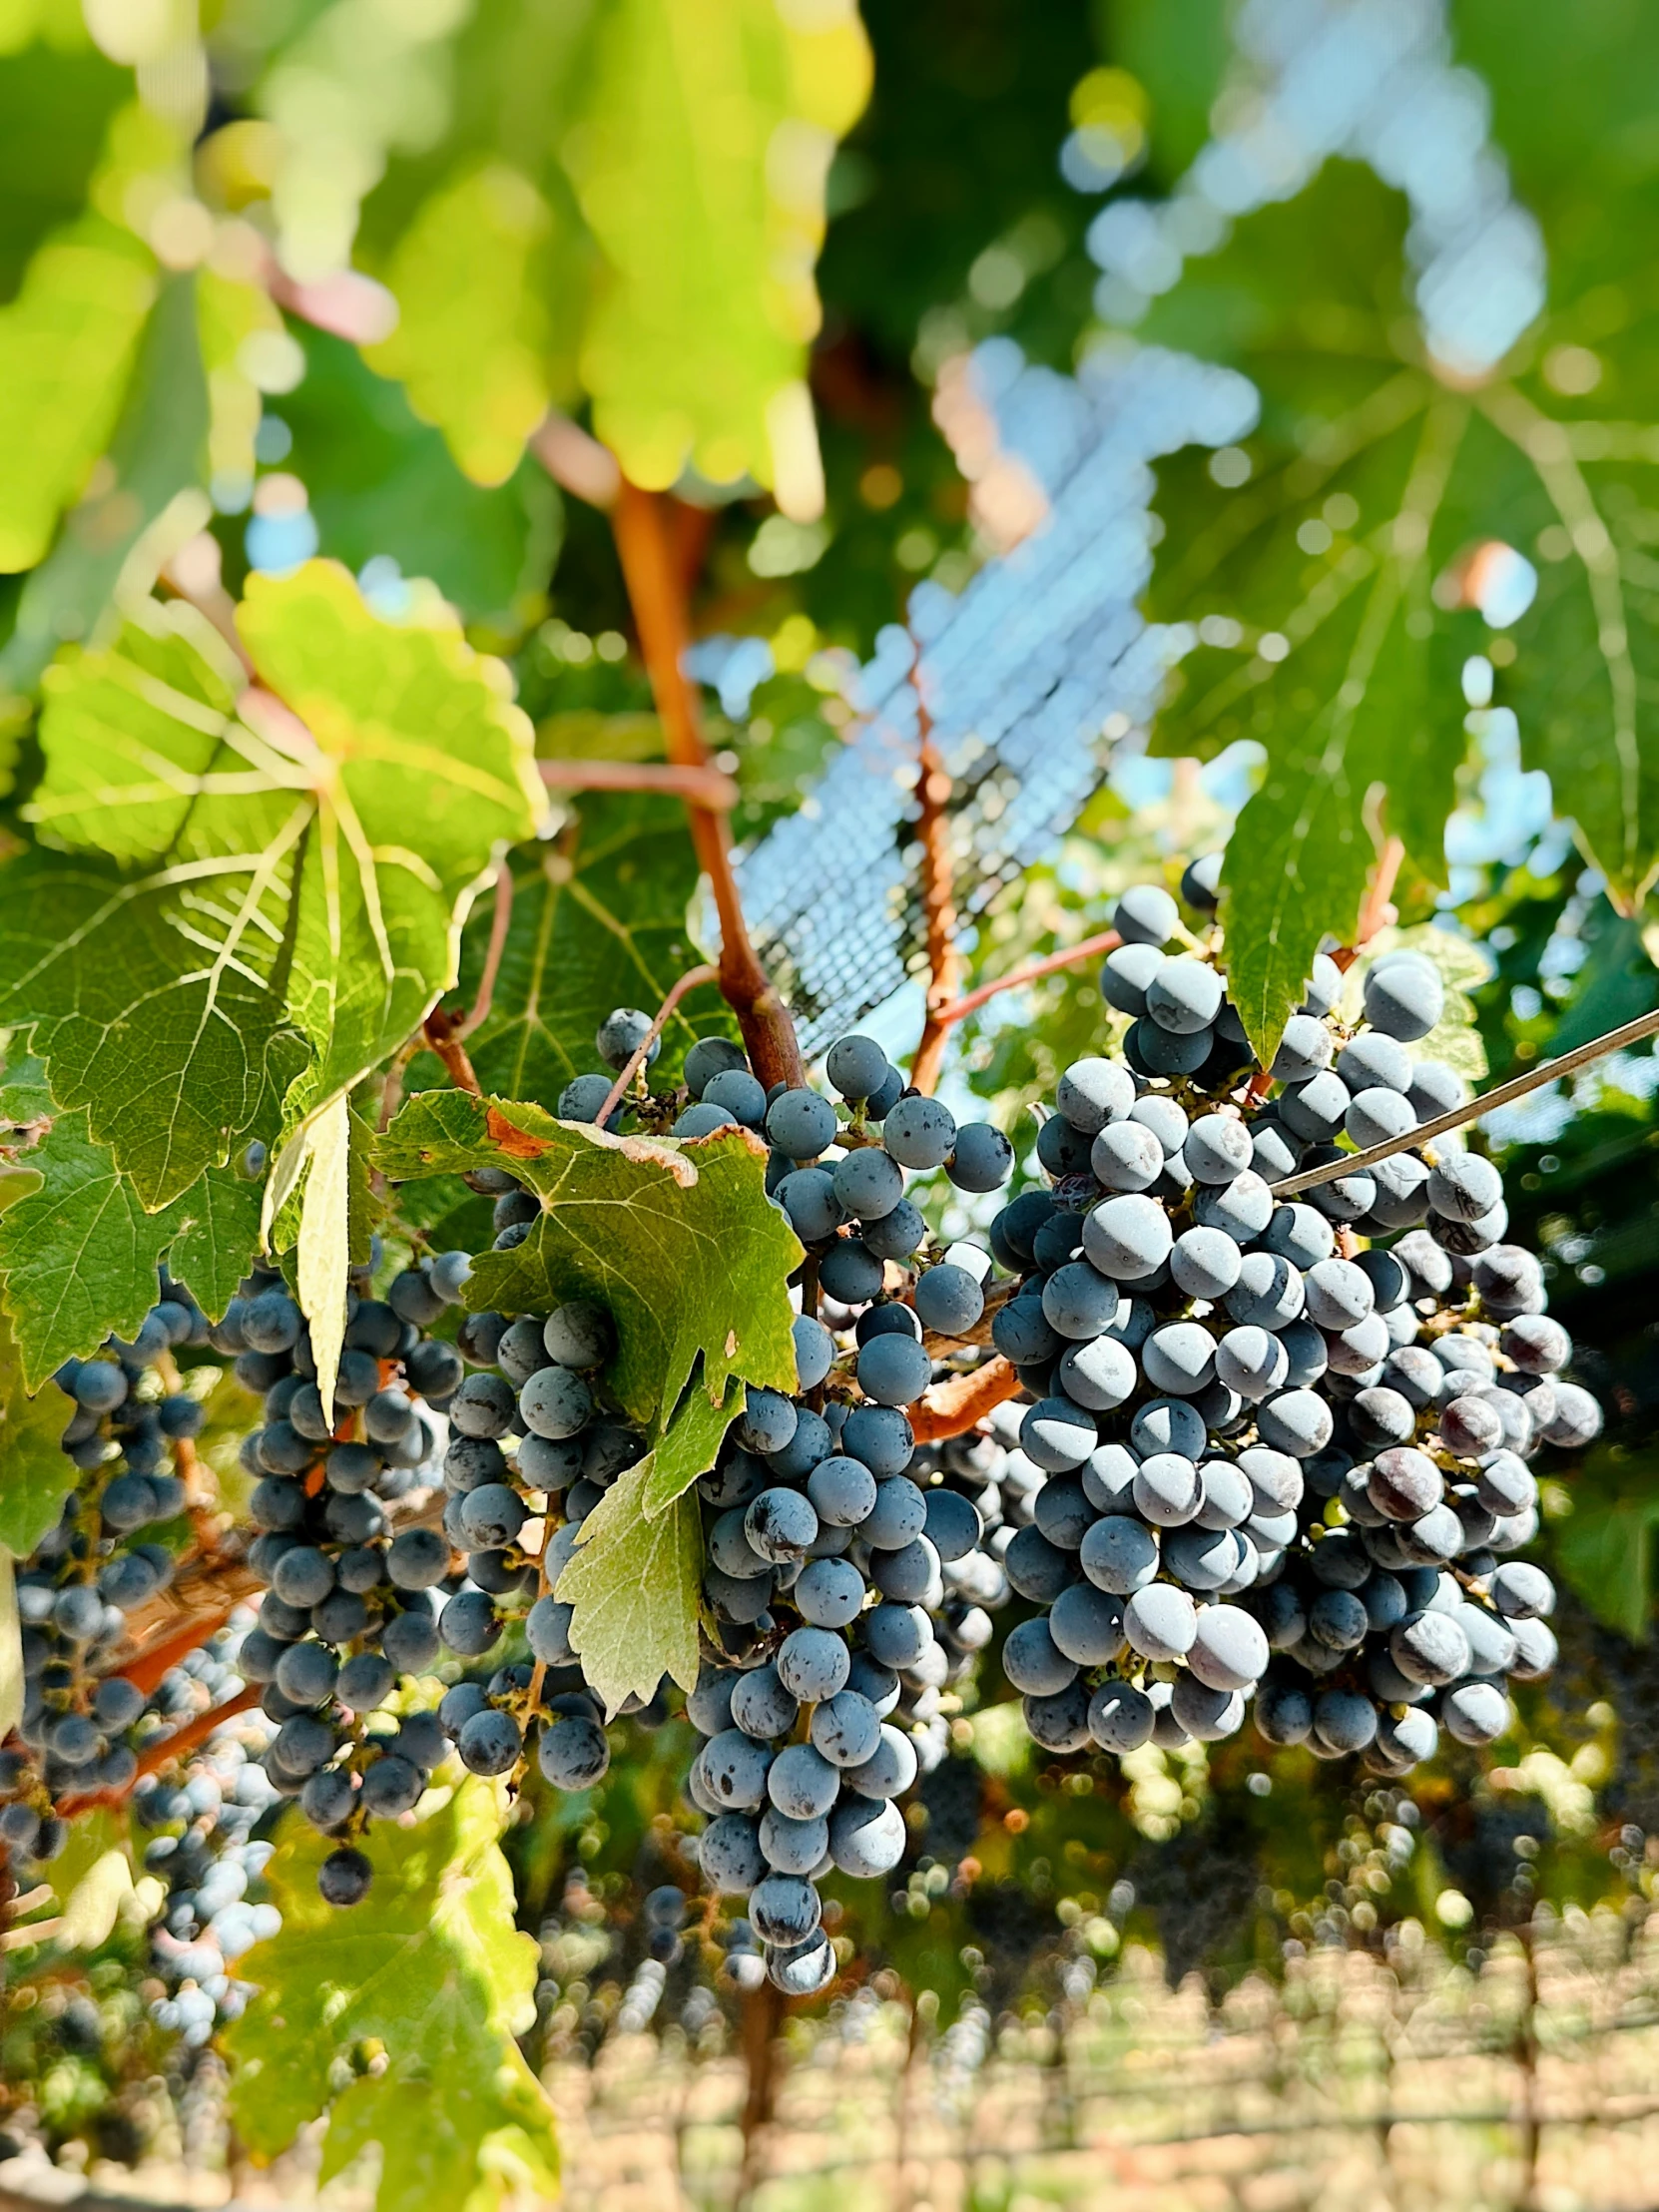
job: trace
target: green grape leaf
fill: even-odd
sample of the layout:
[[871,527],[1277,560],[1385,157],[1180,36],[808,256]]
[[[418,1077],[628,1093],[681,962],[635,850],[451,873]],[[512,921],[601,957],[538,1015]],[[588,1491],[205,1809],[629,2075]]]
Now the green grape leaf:
[[78,497],[116,422],[144,322],[156,297],[155,260],[139,240],[99,215],[88,214],[44,243],[29,263],[18,296],[0,309],[0,383],[8,401],[0,422],[0,572],[35,566],[50,545],[61,511]]
[[736,1380],[729,1383],[724,1400],[712,1399],[696,1373],[652,1453],[652,1471],[640,1486],[640,1506],[647,1518],[654,1519],[684,1494],[699,1477],[713,1467],[727,1429],[743,1413],[747,1392]]
[[8,1319],[0,1312],[0,1550],[25,1559],[60,1516],[64,1500],[79,1479],[78,1471],[61,1446],[61,1437],[74,1408],[54,1385],[31,1396],[20,1350]]
[[664,489],[689,462],[718,483],[750,474],[780,490],[786,508],[820,479],[804,354],[822,318],[811,270],[825,232],[824,189],[834,141],[858,116],[869,91],[869,51],[854,9],[837,7],[808,16],[761,0],[622,0],[599,21],[588,104],[560,148],[605,261],[583,336],[580,364],[598,432],[636,483]]
[[[1659,177],[1659,147],[1651,128],[1651,89],[1659,70],[1659,24],[1650,12],[1618,0],[1580,0],[1570,9],[1557,9],[1546,0],[1459,0],[1449,19],[1459,60],[1479,72],[1492,105],[1492,130],[1513,176],[1516,196],[1541,221],[1547,240],[1551,298],[1579,298],[1596,282],[1625,286],[1648,260],[1632,219],[1650,226],[1655,210],[1643,201]],[[1617,314],[1621,301],[1604,297],[1601,305]]]
[[210,396],[208,443],[209,480],[224,486],[252,487],[257,469],[256,439],[263,412],[263,394],[246,367],[274,337],[285,343],[282,313],[264,283],[246,276],[225,275],[209,266],[195,275],[195,300],[198,346]]
[[28,1388],[36,1389],[65,1359],[89,1355],[111,1334],[131,1338],[158,1297],[158,1267],[164,1256],[210,1315],[221,1315],[252,1260],[259,1240],[259,1189],[224,1169],[208,1169],[193,1187],[158,1213],[146,1213],[132,1184],[120,1171],[110,1150],[89,1138],[86,1112],[63,1113],[18,1164],[39,1176],[38,1186],[0,1213],[0,1294],[11,1319]]
[[0,1547],[0,1727],[8,1735],[21,1723],[26,1697],[26,1678],[21,1640],[21,1622],[17,1599],[13,1556],[8,1549]]
[[1573,979],[1573,995],[1556,1022],[1550,1041],[1551,1055],[1569,1052],[1650,1011],[1659,999],[1659,970],[1644,940],[1644,924],[1636,917],[1597,915],[1580,933],[1589,955]]
[[[703,1538],[697,1498],[681,1493],[652,1513],[645,1502],[655,1476],[655,1452],[622,1473],[582,1524],[577,1548],[559,1576],[555,1595],[573,1607],[569,1640],[581,1659],[584,1678],[612,1715],[631,1694],[649,1700],[667,1673],[687,1692],[695,1686],[699,1669],[698,1624],[702,1600]],[[725,1426],[688,1411],[673,1425],[685,1426],[692,1418],[700,1435]],[[712,1461],[712,1454],[686,1478],[688,1483]],[[670,1447],[673,1427],[660,1448]]]
[[460,923],[495,849],[530,832],[540,804],[527,721],[508,701],[505,671],[473,654],[451,627],[398,627],[374,617],[343,569],[313,561],[288,576],[254,575],[239,620],[259,681],[244,691],[236,659],[189,606],[136,606],[112,648],[72,656],[52,671],[40,734],[47,767],[30,810],[43,837],[76,856],[27,855],[0,902],[0,1019],[32,1024],[59,1103],[90,1108],[92,1136],[109,1144],[146,1205],[166,1205],[252,1125],[278,1038],[297,1030],[310,1055],[283,1102],[289,1130],[350,1086],[406,1038],[454,975]]
[[1645,1642],[1651,1632],[1654,1532],[1659,1526],[1659,1491],[1655,1487],[1656,1467],[1652,1453],[1615,1459],[1605,1443],[1593,1450],[1570,1487],[1572,1512],[1552,1528],[1552,1553],[1564,1579],[1597,1616],[1634,1642]]
[[1202,150],[1209,135],[1210,114],[1231,56],[1226,0],[1119,0],[1112,13],[1111,51],[1115,60],[1134,75],[1151,97],[1151,161],[1156,172],[1173,182]]
[[222,1316],[253,1264],[260,1240],[261,1187],[229,1169],[211,1168],[162,1215],[148,1218],[167,1220],[174,1225],[166,1256],[171,1276],[190,1290],[199,1305],[214,1320]]
[[553,217],[531,180],[500,160],[466,168],[424,203],[399,242],[384,275],[401,310],[394,332],[363,355],[372,369],[403,381],[413,412],[443,431],[459,468],[476,483],[493,487],[509,478],[554,395],[547,365],[550,343],[545,295],[554,292],[549,264]]
[[315,1063],[289,1092],[289,1116],[346,1090],[407,1036],[454,973],[461,921],[493,853],[531,830],[544,811],[527,720],[510,702],[511,681],[502,665],[474,654],[450,626],[398,628],[373,616],[347,573],[330,563],[312,561],[289,577],[251,577],[239,624],[259,677],[311,735],[315,822],[304,856],[290,993],[293,1018],[314,1047]]
[[[580,813],[555,843],[513,853],[513,908],[489,1015],[467,1042],[474,1069],[486,1090],[555,1110],[560,1092],[574,1075],[598,1068],[595,1035],[604,1018],[619,1005],[636,1005],[655,1012],[677,977],[702,958],[686,924],[698,872],[682,809],[649,794],[584,799]],[[731,1034],[730,1016],[713,984],[686,993],[664,1031],[662,1056],[653,1069],[653,1080],[672,1079],[687,1048],[700,1034]],[[474,1003],[493,916],[493,900],[484,898],[463,937],[459,989],[464,1002]]]
[[730,1130],[682,1143],[619,1138],[589,1126],[557,1122],[536,1106],[454,1092],[425,1093],[407,1101],[375,1148],[378,1166],[394,1182],[491,1166],[505,1169],[542,1197],[545,1209],[519,1247],[480,1255],[465,1294],[474,1310],[545,1314],[562,1301],[585,1296],[606,1305],[617,1327],[618,1349],[605,1372],[605,1387],[634,1421],[660,1430],[681,1402],[701,1354],[702,1391],[713,1405],[724,1404],[732,1379],[791,1391],[797,1382],[788,1282],[803,1253],[783,1214],[765,1195],[765,1146],[748,1131]]
[[[431,1809],[411,1829],[376,1822],[360,1841],[375,1873],[367,1899],[343,1914],[316,1892],[316,1869],[336,1844],[290,1818],[266,1876],[284,1921],[280,1934],[248,1953],[239,1968],[260,1990],[225,2038],[234,2063],[232,2103],[238,2133],[258,2158],[273,2158],[319,2114],[327,2118],[319,2179],[327,2181],[373,2143],[380,2148],[379,2206],[452,2205],[459,2212],[494,2212],[522,2193],[545,2197],[556,2191],[557,2158],[552,2108],[513,2039],[533,2021],[538,1952],[533,1938],[515,1930],[512,1879],[498,1846],[505,1801],[496,1787],[470,1778],[427,1799]],[[349,2053],[371,2039],[384,2049],[384,2068],[365,2072],[351,2066]]]
[[13,0],[4,17],[4,70],[0,74],[0,298],[16,298],[29,258],[50,234],[82,213],[111,117],[132,92],[133,78],[93,46],[78,8],[54,10],[55,21],[40,20],[46,11]]
[[124,1903],[134,1895],[132,1864],[127,1848],[114,1844],[99,1855],[71,1888],[66,1877],[58,1877],[65,1883],[64,1908],[57,1938],[69,1949],[96,1950],[109,1940]]
[[483,620],[506,635],[536,619],[545,603],[545,585],[557,558],[562,532],[562,505],[553,483],[539,463],[526,457],[506,484],[487,489],[469,481],[456,466],[441,433],[416,419],[399,387],[372,372],[347,342],[310,328],[299,332],[308,364],[303,380],[280,404],[293,438],[291,465],[306,483],[323,551],[357,572],[372,558],[395,560],[404,576],[429,578],[468,622]]
[[[1608,879],[1609,895],[1621,912],[1633,915],[1654,879],[1659,853],[1659,601],[1643,515],[1659,491],[1659,382],[1650,365],[1659,316],[1648,310],[1614,339],[1600,334],[1594,295],[1552,317],[1547,331],[1564,351],[1593,335],[1604,362],[1594,415],[1583,402],[1572,408],[1547,386],[1547,364],[1560,358],[1554,344],[1545,355],[1546,370],[1486,394],[1483,405],[1494,488],[1491,535],[1526,550],[1538,573],[1536,598],[1514,627],[1516,659],[1498,675],[1496,703],[1512,708],[1519,722],[1523,765],[1549,774],[1556,812],[1574,822],[1580,842]],[[1649,221],[1644,234],[1659,252],[1659,224]],[[1636,420],[1608,419],[1628,407]]]
[[334,1391],[344,1335],[350,1256],[352,1117],[347,1099],[341,1094],[314,1116],[302,1133],[307,1159],[296,1242],[295,1280],[300,1308],[307,1322],[324,1420],[331,1426],[334,1418]]
[[[1247,483],[1220,494],[1205,459],[1174,464],[1165,476],[1157,606],[1197,619],[1195,650],[1176,672],[1158,727],[1159,752],[1211,754],[1243,737],[1266,747],[1266,771],[1231,839],[1221,882],[1230,984],[1255,1048],[1270,1060],[1285,1020],[1302,1000],[1322,935],[1352,936],[1382,832],[1396,834],[1430,880],[1443,881],[1443,824],[1454,802],[1463,710],[1431,595],[1437,568],[1447,556],[1446,486],[1467,430],[1467,405],[1388,353],[1387,332],[1403,307],[1402,205],[1365,173],[1333,164],[1301,200],[1240,223],[1234,247],[1190,273],[1187,297],[1170,303],[1160,335],[1184,333],[1246,367],[1262,388],[1265,459]],[[1338,294],[1322,301],[1340,363],[1316,352],[1279,263],[1292,253]],[[1331,252],[1335,233],[1347,232],[1352,264]]]
[[[1499,685],[1519,719],[1524,764],[1544,770],[1621,905],[1637,900],[1659,852],[1659,747],[1642,739],[1654,636],[1639,521],[1659,386],[1643,364],[1652,350],[1647,323],[1630,333],[1625,393],[1639,423],[1577,422],[1529,344],[1515,368],[1471,389],[1425,356],[1405,280],[1402,203],[1367,172],[1332,162],[1300,197],[1241,220],[1222,252],[1194,264],[1144,323],[1144,335],[1224,359],[1253,376],[1262,395],[1262,425],[1240,456],[1179,456],[1160,471],[1160,510],[1166,525],[1152,596],[1154,614],[1192,627],[1158,722],[1157,751],[1208,756],[1243,738],[1266,750],[1264,782],[1241,816],[1224,867],[1222,904],[1234,990],[1257,1051],[1270,1056],[1324,932],[1350,938],[1382,840],[1394,835],[1422,877],[1444,882],[1443,832],[1466,740],[1458,671],[1486,638],[1479,611],[1505,545],[1539,562],[1537,599],[1515,624],[1516,652]],[[1553,313],[1541,341],[1568,339],[1589,302]]]
[[208,386],[199,342],[195,276],[176,273],[164,278],[140,340],[121,415],[97,478],[41,563],[24,581],[14,632],[0,656],[0,677],[21,691],[32,691],[64,640],[98,633],[111,601],[147,590],[166,557],[211,518],[211,505],[200,486],[209,430]]
[[0,1068],[0,1125],[22,1130],[32,1123],[51,1121],[56,1109],[46,1079],[44,1067],[38,1058],[26,1053]]

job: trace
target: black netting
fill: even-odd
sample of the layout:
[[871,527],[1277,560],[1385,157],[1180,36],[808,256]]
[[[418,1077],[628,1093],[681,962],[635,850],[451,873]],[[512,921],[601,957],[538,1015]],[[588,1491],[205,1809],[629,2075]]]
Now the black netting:
[[794,1006],[804,1049],[812,1055],[897,989],[925,960],[915,840],[919,690],[926,700],[935,741],[952,784],[951,823],[957,905],[966,917],[1055,845],[1104,776],[1113,745],[1145,728],[1169,657],[1169,643],[1137,610],[1151,562],[1151,458],[1191,442],[1222,446],[1246,434],[1256,417],[1255,389],[1240,375],[1152,347],[1090,362],[1075,379],[1027,363],[1009,340],[982,345],[966,365],[962,401],[995,457],[975,457],[980,491],[1039,518],[1012,551],[990,561],[957,597],[928,582],[911,595],[908,629],[889,627],[847,694],[861,721],[798,814],[780,824],[741,861],[740,886],[759,950]]

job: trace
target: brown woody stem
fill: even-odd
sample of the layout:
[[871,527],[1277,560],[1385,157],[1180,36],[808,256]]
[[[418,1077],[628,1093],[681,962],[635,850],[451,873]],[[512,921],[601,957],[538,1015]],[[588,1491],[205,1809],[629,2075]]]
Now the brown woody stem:
[[923,1348],[932,1359],[946,1358],[965,1347],[983,1348],[991,1344],[993,1327],[997,1312],[1021,1293],[1021,1277],[1009,1276],[987,1290],[981,1316],[972,1328],[956,1337],[933,1331],[923,1331]]
[[[622,479],[611,517],[621,564],[670,759],[678,767],[707,772],[711,768],[695,691],[684,673],[683,658],[690,641],[683,566],[669,529],[664,498]],[[766,1087],[782,1082],[798,1087],[805,1077],[791,1014],[752,948],[732,866],[730,829],[723,814],[700,802],[689,803],[689,824],[700,866],[709,878],[721,926],[720,988],[736,1013],[755,1072]]]
[[117,1805],[125,1801],[139,1778],[157,1770],[200,1745],[224,1723],[259,1703],[263,1693],[262,1685],[251,1683],[227,1700],[199,1714],[171,1734],[146,1747],[139,1757],[133,1780],[118,1790],[99,1790],[65,1800],[57,1809],[68,1816],[101,1804]]
[[555,482],[587,503],[607,513],[615,504],[622,480],[614,454],[569,417],[555,410],[549,414],[530,438],[530,448]]
[[401,1046],[389,1065],[383,1082],[377,1126],[382,1133],[388,1128],[400,1103],[405,1072],[409,1064],[424,1042],[424,1033],[421,1032]]
[[921,889],[929,975],[924,1026],[911,1070],[911,1086],[928,1095],[936,1088],[950,1024],[944,1017],[955,998],[961,962],[955,941],[956,926],[947,811],[951,786],[932,736],[932,724],[915,673],[920,737],[917,791],[920,809],[918,830],[921,852]]
[[1405,849],[1399,837],[1390,836],[1385,841],[1357,919],[1354,946],[1340,948],[1333,956],[1338,966],[1346,970],[1379,932],[1397,918],[1392,898]]
[[466,1017],[462,1015],[451,1017],[437,1007],[427,1016],[423,1026],[424,1041],[437,1056],[457,1086],[478,1096],[481,1087],[461,1040],[466,1028]]
[[509,860],[505,856],[497,863],[491,929],[475,1001],[456,1034],[458,1040],[472,1034],[488,1017],[511,922],[514,888]]

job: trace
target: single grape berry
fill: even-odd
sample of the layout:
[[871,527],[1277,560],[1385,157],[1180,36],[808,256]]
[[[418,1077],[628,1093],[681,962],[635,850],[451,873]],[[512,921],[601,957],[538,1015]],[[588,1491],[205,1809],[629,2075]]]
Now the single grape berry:
[[318,1889],[325,1902],[334,1907],[343,1908],[357,1904],[366,1896],[372,1881],[372,1865],[361,1852],[349,1847],[340,1847],[324,1860],[318,1872]]

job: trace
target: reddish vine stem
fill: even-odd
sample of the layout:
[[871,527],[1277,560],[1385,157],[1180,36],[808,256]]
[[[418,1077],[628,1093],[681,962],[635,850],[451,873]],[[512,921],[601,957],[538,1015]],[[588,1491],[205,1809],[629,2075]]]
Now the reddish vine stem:
[[685,972],[670,989],[645,1037],[618,1075],[600,1111],[594,1118],[596,1125],[603,1128],[647,1058],[653,1046],[680,1000],[690,990],[704,983],[719,981],[717,968],[707,964],[700,964]]
[[1020,1294],[1021,1277],[1011,1276],[990,1287],[985,1296],[983,1312],[972,1328],[957,1336],[928,1330],[922,1334],[923,1348],[932,1359],[943,1359],[965,1348],[983,1348],[991,1344],[993,1325],[998,1312]]
[[689,765],[673,763],[559,759],[540,761],[537,765],[542,780],[550,789],[660,793],[712,813],[728,813],[736,804],[740,793],[733,779],[711,765]]
[[466,1028],[465,1015],[450,1016],[435,1007],[422,1024],[424,1041],[435,1052],[456,1086],[477,1095],[481,1093],[481,1087],[461,1040]]
[[968,1431],[999,1404],[1015,1396],[1021,1387],[1019,1376],[1010,1362],[999,1355],[969,1373],[932,1386],[911,1410],[910,1425],[917,1444],[937,1441]]
[[458,1040],[473,1034],[488,1017],[511,922],[514,888],[509,859],[504,855],[497,864],[490,938],[475,1000],[456,1034]]
[[138,1616],[140,1641],[134,1656],[113,1669],[147,1693],[154,1690],[171,1667],[222,1629],[237,1605],[260,1589],[259,1579],[242,1559],[208,1556],[199,1557],[167,1596],[175,1601],[148,1617]]
[[996,995],[1038,980],[1099,954],[1115,950],[1122,941],[1118,931],[1108,930],[1083,940],[1076,944],[1023,965],[978,987],[971,992],[941,1008],[935,1019],[941,1027],[949,1027],[968,1017]]
[[943,1017],[956,998],[961,961],[955,940],[957,916],[954,904],[948,807],[952,788],[932,735],[932,722],[914,673],[920,735],[917,791],[920,809],[918,830],[921,853],[921,890],[928,969],[924,1026],[911,1069],[911,1087],[927,1095],[936,1088],[951,1023]]
[[1654,1010],[1496,1087],[1390,1140],[1294,1175],[1271,1186],[1274,1197],[1284,1198],[1347,1175],[1356,1173],[1394,1155],[1429,1142],[1629,1044],[1659,1033],[1659,1010]]
[[258,1704],[263,1694],[263,1685],[249,1684],[227,1700],[200,1713],[171,1734],[146,1747],[139,1757],[133,1781],[118,1790],[98,1790],[64,1801],[59,1810],[68,1816],[79,1813],[101,1804],[118,1805],[126,1801],[139,1778],[157,1770],[200,1745],[228,1720]]
[[505,856],[497,863],[491,929],[476,997],[470,1010],[460,1014],[447,1014],[437,1007],[425,1018],[420,1031],[401,1048],[390,1063],[382,1087],[377,1127],[384,1132],[399,1106],[406,1067],[423,1045],[436,1053],[457,1085],[476,1094],[481,1089],[462,1041],[478,1029],[489,1014],[510,927],[513,903],[513,883],[509,861]]
[[608,512],[614,507],[622,480],[618,464],[610,450],[564,413],[551,411],[529,440],[530,449],[556,483],[601,511]]
[[399,1048],[389,1065],[383,1083],[377,1125],[381,1134],[388,1128],[400,1104],[405,1071],[425,1040],[423,1030]]
[[1346,970],[1379,932],[1398,917],[1392,899],[1399,871],[1404,859],[1404,847],[1400,838],[1390,836],[1385,841],[1358,916],[1353,946],[1340,948],[1333,956],[1339,967]]
[[[622,478],[611,514],[621,565],[670,760],[679,767],[707,771],[710,767],[695,691],[684,673],[683,658],[690,642],[683,566],[667,525],[664,499]],[[789,1009],[768,977],[751,943],[732,867],[730,829],[724,815],[699,802],[689,805],[690,828],[700,866],[709,878],[721,925],[720,988],[736,1013],[755,1072],[768,1089],[781,1081],[797,1087],[805,1080],[800,1051]]]

